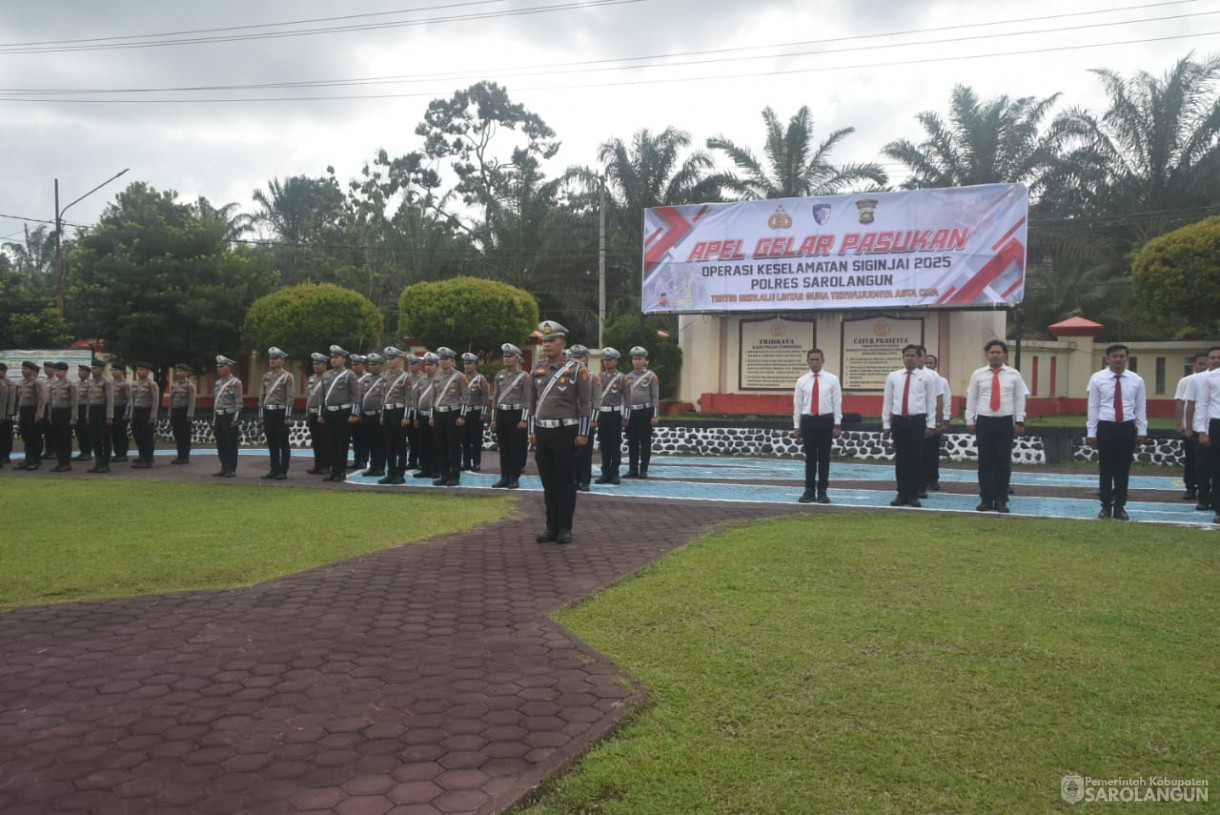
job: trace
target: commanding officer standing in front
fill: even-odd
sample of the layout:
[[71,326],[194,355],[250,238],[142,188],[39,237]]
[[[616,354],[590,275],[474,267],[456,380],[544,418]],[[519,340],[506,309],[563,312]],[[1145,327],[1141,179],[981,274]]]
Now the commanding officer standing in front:
[[546,511],[546,528],[536,539],[539,543],[556,542],[565,544],[572,542],[572,529],[577,496],[576,483],[576,448],[587,445],[592,407],[590,374],[577,360],[565,361],[564,356],[568,331],[558,323],[546,321],[538,326],[544,348],[545,359],[534,366],[530,378],[527,416],[531,439],[535,444],[535,459],[543,486]]
[[917,345],[906,345],[902,355],[903,367],[889,374],[885,383],[882,410],[883,438],[893,438],[897,487],[897,496],[889,505],[896,507],[900,506],[921,507],[917,496],[921,488],[921,465],[924,439],[934,434],[938,419],[936,412],[938,386],[933,379],[917,370],[921,356]]
[[[1128,496],[1129,472],[1135,448],[1145,440],[1147,433],[1146,387],[1142,378],[1127,368],[1129,353],[1125,345],[1113,344],[1106,348],[1107,368],[1094,374],[1088,383],[1087,443],[1098,450],[1101,510],[1098,517],[1103,519],[1130,520],[1125,508]],[[1196,413],[1196,428],[1200,427]]]
[[621,353],[611,347],[607,347],[602,350],[601,365],[602,369],[597,428],[602,461],[601,476],[594,482],[600,484],[621,484],[619,473],[621,460],[622,427],[628,421],[629,406],[626,401],[625,378],[617,369]]
[[464,374],[454,368],[456,352],[446,347],[439,347],[436,352],[439,358],[439,367],[433,378],[433,412],[431,423],[438,455],[439,471],[437,479],[433,481],[433,486],[456,486],[460,485],[461,461],[461,441],[468,399],[468,383]]
[[991,340],[984,347],[988,365],[973,372],[968,386],[966,408],[967,431],[975,435],[978,453],[978,478],[981,501],[976,511],[994,510],[1003,513],[1009,513],[1008,501],[1014,435],[1024,435],[1024,422],[1028,389],[1018,371],[1004,364],[1009,349],[1002,340]]
[[351,425],[359,421],[359,417],[352,414],[361,397],[361,389],[357,377],[346,366],[350,354],[338,345],[333,345],[329,348],[331,368],[322,376],[323,400],[319,422],[325,425],[330,457],[330,474],[323,480],[338,482],[346,481],[346,469]]
[[289,467],[291,451],[290,444],[290,430],[295,389],[295,378],[291,371],[285,368],[286,353],[277,347],[268,348],[268,368],[262,379],[259,406],[270,456],[270,469],[261,479],[286,480]]
[[[589,491],[592,478],[592,451],[593,445],[589,443],[577,449],[577,491]],[[597,430],[601,400],[602,381],[600,376],[590,370],[591,418],[590,434]],[[576,344],[571,349],[571,356],[582,364],[588,371],[589,352],[588,348],[581,344]],[[610,417],[616,420],[619,417]]]
[[138,450],[137,460],[131,464],[133,468],[149,468],[153,466],[153,458],[155,450],[155,430],[160,402],[160,389],[152,375],[153,365],[147,362],[136,362],[136,378],[132,385],[131,398],[128,417],[132,428],[132,434]]
[[815,348],[807,351],[807,361],[810,371],[797,380],[794,393],[794,437],[803,442],[805,461],[805,488],[798,502],[809,503],[815,500],[819,503],[829,504],[828,483],[830,456],[833,440],[839,438],[842,432],[842,390],[836,375],[823,371],[824,355],[821,349]]
[[112,463],[128,461],[128,448],[129,450],[127,412],[130,399],[131,384],[127,377],[127,369],[125,364],[111,361],[114,399],[113,422],[111,426]]
[[306,387],[307,426],[310,433],[311,445],[314,457],[314,467],[306,471],[311,475],[330,474],[329,458],[329,445],[325,437],[325,425],[318,422],[322,408],[324,393],[322,386],[322,378],[327,369],[328,357],[324,354],[315,352],[310,356],[314,372],[307,378]]
[[197,397],[197,388],[191,377],[191,367],[185,363],[177,363],[175,367],[175,380],[171,386],[168,394],[171,429],[176,445],[177,457],[169,463],[176,465],[184,465],[189,463],[192,444],[193,421],[195,416]]
[[521,369],[524,358],[521,349],[510,343],[504,343],[501,347],[505,367],[496,374],[492,399],[491,426],[496,435],[500,465],[500,479],[493,483],[491,487],[515,489],[519,487],[519,478],[524,468],[528,445],[524,415],[528,394],[528,372]]
[[659,380],[654,372],[647,370],[648,351],[639,345],[629,350],[632,357],[633,370],[624,377],[630,416],[624,423],[627,429],[629,456],[629,470],[624,477],[631,478],[647,478],[650,461],[653,429],[657,426],[659,413]]
[[111,439],[111,430],[113,425],[114,397],[113,383],[104,376],[105,363],[95,358],[91,365],[92,377],[90,384],[88,400],[88,417],[94,452],[96,458],[94,466],[87,472],[94,473],[110,473]]
[[65,362],[59,362],[54,365],[55,374],[46,385],[47,401],[49,408],[53,445],[58,465],[51,472],[66,472],[71,470],[71,450],[72,428],[78,424],[79,408],[79,384],[71,382],[66,378],[69,365]]
[[481,458],[483,443],[484,412],[489,408],[489,383],[477,369],[478,355],[468,352],[462,355],[463,371],[468,383],[467,407],[462,435],[461,450],[461,469],[476,472],[481,471]]
[[239,425],[240,415],[244,400],[243,383],[233,373],[236,366],[236,361],[219,354],[216,358],[218,374],[214,388],[214,430],[221,469],[213,477],[233,478],[236,474],[240,430]]

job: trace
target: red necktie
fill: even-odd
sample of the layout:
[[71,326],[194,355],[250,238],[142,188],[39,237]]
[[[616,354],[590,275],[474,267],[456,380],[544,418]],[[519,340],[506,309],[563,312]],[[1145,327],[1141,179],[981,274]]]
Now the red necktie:
[[1121,375],[1117,375],[1115,382],[1115,395],[1114,404],[1115,422],[1120,423],[1124,421],[1123,414],[1123,406],[1121,382]]
[[816,372],[813,386],[809,411],[811,415],[816,417],[818,414],[820,389],[819,388],[819,376]]
[[909,415],[908,406],[912,372],[908,370],[906,373],[906,379],[903,392],[902,401],[902,410],[901,414],[904,418]]
[[1001,406],[1001,394],[1000,371],[999,367],[993,370],[993,378],[991,395],[990,400],[990,408],[993,413],[998,413]]

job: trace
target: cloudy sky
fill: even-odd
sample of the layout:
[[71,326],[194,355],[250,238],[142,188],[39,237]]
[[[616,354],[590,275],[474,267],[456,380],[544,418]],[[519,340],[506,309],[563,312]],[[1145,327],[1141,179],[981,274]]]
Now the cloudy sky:
[[[136,180],[252,210],[251,193],[274,177],[320,174],[331,164],[345,181],[382,147],[395,156],[421,147],[414,131],[429,101],[482,79],[496,80],[552,127],[564,143],[554,167],[594,163],[599,142],[673,124],[691,133],[697,145],[718,134],[761,151],[761,109],[770,104],[783,119],[808,104],[820,135],[849,125],[858,129],[833,156],[837,162],[881,160],[880,147],[895,137],[920,138],[914,115],[921,110],[945,110],[952,85],[966,82],[981,95],[1046,96],[1062,91],[1062,104],[1098,109],[1104,101],[1091,68],[1162,73],[1183,55],[1220,53],[1220,0],[1032,0],[986,3],[951,0],[387,0],[168,3],[163,0],[46,0],[7,5],[0,17],[0,149],[6,178],[0,189],[0,214],[52,219],[54,179],[58,177],[64,204],[126,167],[127,176],[71,208],[64,220],[91,224],[121,185]],[[22,222],[0,217],[0,238],[21,234]],[[284,83],[331,83],[285,88]]]

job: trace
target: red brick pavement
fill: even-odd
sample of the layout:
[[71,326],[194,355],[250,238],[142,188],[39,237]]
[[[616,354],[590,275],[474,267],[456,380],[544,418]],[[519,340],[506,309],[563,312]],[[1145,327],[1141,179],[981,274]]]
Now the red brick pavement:
[[[502,812],[605,735],[645,694],[630,676],[548,619],[547,614],[632,572],[716,524],[797,511],[797,507],[631,501],[605,496],[580,497],[574,546],[538,545],[532,539],[540,527],[540,495],[522,495],[519,519],[367,556],[241,590],[187,593],[27,608],[0,614],[0,812],[209,813],[316,811],[368,813]],[[165,476],[191,481],[203,474],[165,470]]]

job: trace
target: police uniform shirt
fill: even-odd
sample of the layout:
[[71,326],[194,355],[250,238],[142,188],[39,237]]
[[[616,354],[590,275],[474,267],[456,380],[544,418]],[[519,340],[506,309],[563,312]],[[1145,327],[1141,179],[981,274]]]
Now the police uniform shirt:
[[[411,377],[407,371],[395,371],[391,370],[386,372],[384,376],[383,415],[385,410],[405,408],[410,404],[410,393],[412,389]],[[396,408],[390,408],[389,405],[396,405]]]
[[35,416],[41,416],[47,408],[46,382],[35,376],[27,378],[23,377],[16,386],[17,394],[17,405],[18,409],[26,407],[35,407]]
[[291,371],[285,368],[279,370],[269,369],[264,373],[261,384],[260,401],[260,410],[270,409],[285,409],[285,418],[291,418],[293,398],[295,387],[295,378]]
[[87,405],[91,407],[104,405],[108,417],[112,415],[115,405],[113,383],[108,379],[103,377],[91,379]]
[[561,359],[554,362],[545,359],[533,367],[530,378],[528,414],[532,430],[539,421],[568,420],[578,420],[578,435],[588,436],[592,409],[591,378],[587,368],[575,360],[567,362]]
[[70,409],[74,414],[78,409],[80,404],[79,399],[79,388],[77,384],[57,377],[51,380],[46,386],[48,407],[53,410]]
[[942,404],[943,422],[947,424],[952,420],[952,404],[951,389],[948,379],[936,373],[935,376],[939,383],[939,389],[938,394],[942,399]]
[[[976,425],[978,417],[1013,417],[1014,423],[1023,424],[1026,416],[1026,402],[1029,391],[1018,371],[1006,365],[996,369],[986,366],[976,370],[972,375],[968,386],[966,408],[966,425]],[[993,388],[997,370],[999,375],[1000,391],[1000,407],[994,411],[991,407]]]
[[130,399],[131,383],[125,378],[121,380],[112,380],[113,403],[115,410],[123,409],[124,413]]
[[447,373],[439,369],[433,377],[433,409],[459,409],[464,416],[466,411],[469,391],[467,379],[463,373],[455,368]]
[[598,398],[599,412],[616,412],[608,409],[615,409],[625,417],[629,409],[626,403],[626,382],[624,374],[618,371],[612,374],[608,372],[602,372]]
[[485,377],[480,373],[476,372],[473,376],[468,377],[467,382],[467,398],[466,403],[469,409],[485,409],[488,402],[488,383]]
[[383,375],[371,375],[364,381],[363,392],[361,399],[361,407],[362,413],[381,413],[387,383]]
[[[1113,422],[1117,420],[1115,409],[1115,384],[1121,376],[1123,422],[1135,420],[1137,436],[1145,436],[1147,432],[1146,397],[1145,383],[1139,375],[1125,369],[1120,376],[1107,369],[1094,373],[1088,384],[1087,438],[1096,438],[1099,421]],[[1200,413],[1205,412],[1196,408],[1196,424]]]
[[356,375],[348,368],[335,368],[327,371],[322,375],[323,393],[323,406],[327,408],[332,407],[350,406],[354,409],[359,403],[361,395],[361,386]]
[[597,414],[599,413],[602,402],[602,379],[599,373],[592,370],[585,366],[590,376],[590,390],[593,421],[597,422]]
[[505,368],[497,372],[494,385],[495,389],[495,398],[493,410],[493,421],[498,410],[525,410],[527,402],[527,391],[529,383],[529,371],[525,369],[512,370]]
[[229,375],[216,380],[213,401],[213,405],[216,412],[224,411],[235,414],[241,411],[244,399],[243,386],[241,380],[235,376]]
[[[883,430],[891,430],[891,420],[893,416],[902,416],[903,394],[907,393],[907,415],[925,414],[926,426],[931,429],[937,427],[936,398],[939,387],[935,380],[919,370],[908,371],[903,368],[890,373],[887,377],[884,389],[882,412],[882,422]],[[906,384],[909,378],[909,391]]]
[[408,411],[416,410],[419,406],[419,401],[423,388],[427,386],[425,384],[426,376],[420,371],[412,372],[408,371],[408,380],[407,397]]
[[434,389],[433,380],[425,374],[418,377],[414,384],[414,408],[420,415],[429,416],[433,406],[433,401]]
[[317,414],[320,410],[324,393],[322,389],[322,375],[315,373],[308,377],[306,383],[307,413]]
[[186,419],[194,419],[197,397],[197,389],[195,384],[189,377],[184,380],[175,380],[170,386],[170,408],[186,408]]
[[651,370],[638,371],[633,370],[625,374],[626,385],[629,396],[629,405],[632,410],[652,408],[654,418],[659,415],[659,381],[656,375]]
[[0,379],[0,421],[7,421],[12,417],[14,410],[14,401],[15,389],[13,386],[13,382],[6,377]]

